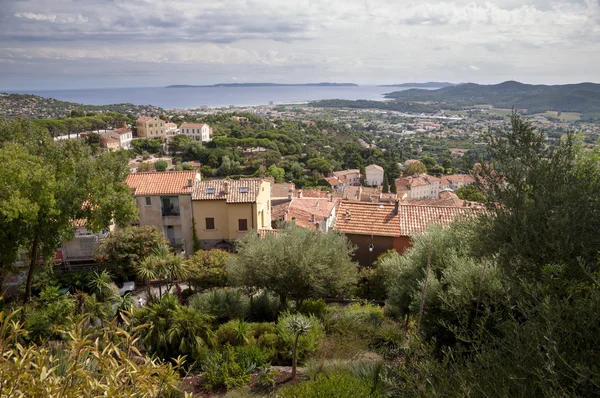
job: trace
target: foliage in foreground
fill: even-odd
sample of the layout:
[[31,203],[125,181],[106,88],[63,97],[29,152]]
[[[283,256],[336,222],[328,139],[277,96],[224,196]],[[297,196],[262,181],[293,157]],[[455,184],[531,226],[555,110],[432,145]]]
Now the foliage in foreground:
[[97,330],[92,334],[86,330],[84,319],[63,332],[64,341],[60,343],[37,345],[33,344],[23,345],[19,343],[26,332],[17,320],[18,312],[7,315],[0,311],[0,396],[17,397],[84,397],[101,396],[124,397],[149,397],[168,396],[176,392],[179,380],[178,365],[173,366],[142,355],[136,347],[136,332],[130,333],[113,325]]

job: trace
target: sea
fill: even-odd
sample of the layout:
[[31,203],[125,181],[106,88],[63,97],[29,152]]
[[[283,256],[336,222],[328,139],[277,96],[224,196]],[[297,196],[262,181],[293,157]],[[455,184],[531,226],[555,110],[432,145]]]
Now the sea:
[[137,88],[105,88],[85,89],[20,91],[20,93],[33,94],[49,98],[89,105],[103,105],[121,103],[131,103],[137,105],[153,105],[168,109],[178,109],[208,107],[247,106],[305,103],[310,101],[327,99],[366,100],[384,100],[384,93],[406,89],[398,87],[383,87],[364,85],[357,86],[282,86],[260,87],[196,87],[174,88],[157,87]]

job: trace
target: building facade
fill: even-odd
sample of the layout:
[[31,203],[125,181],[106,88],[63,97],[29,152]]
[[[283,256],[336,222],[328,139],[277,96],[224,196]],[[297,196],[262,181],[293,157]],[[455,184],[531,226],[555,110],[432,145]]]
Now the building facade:
[[166,134],[165,121],[156,116],[154,117],[141,117],[137,119],[136,124],[137,132],[137,136],[141,138],[163,138]]
[[179,133],[187,136],[196,141],[207,142],[212,140],[212,131],[211,127],[207,124],[201,123],[183,123],[179,128]]
[[119,141],[119,147],[122,149],[130,149],[131,145],[131,142],[133,138],[133,134],[131,130],[126,128],[118,128],[120,129],[110,130],[103,134]]
[[221,248],[226,249],[230,247],[235,240],[244,237],[248,232],[266,229],[271,229],[271,181],[255,178],[250,179],[230,180],[213,180],[200,182],[196,185],[193,196],[193,211],[196,235],[202,249]]
[[376,164],[372,164],[365,167],[365,181],[367,185],[372,186],[380,186],[383,184],[384,172],[384,168]]
[[419,175],[399,178],[395,180],[398,197],[403,197],[405,194],[408,199],[437,199],[439,195],[440,185],[440,179],[436,177],[425,174],[421,174]]
[[171,171],[169,172],[147,172],[130,174],[127,179],[127,183],[132,190],[138,207],[139,225],[151,225],[157,227],[168,241],[173,249],[190,256],[193,252],[192,223],[193,218],[192,195],[194,188],[200,181],[200,174],[195,171]]

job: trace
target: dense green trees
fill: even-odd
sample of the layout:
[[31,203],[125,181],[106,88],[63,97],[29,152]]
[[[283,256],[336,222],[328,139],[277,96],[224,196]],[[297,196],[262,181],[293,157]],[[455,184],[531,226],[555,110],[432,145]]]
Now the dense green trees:
[[419,161],[415,161],[417,162],[413,162],[406,166],[404,174],[406,176],[412,176],[420,174],[425,173],[427,172],[427,168],[424,164]]
[[[73,220],[86,219],[86,228],[97,233],[115,222],[122,225],[135,219],[137,211],[125,179],[129,171],[127,167],[127,156],[123,153],[108,153],[92,157],[88,146],[79,141],[53,141],[47,132],[26,120],[15,119],[10,122],[0,121],[0,158],[13,157],[8,168],[2,168],[0,180],[8,181],[12,189],[1,206],[7,216],[0,220],[0,230],[5,230],[16,223],[21,225],[14,231],[21,232],[19,236],[5,237],[13,241],[12,245],[25,248],[29,256],[29,265],[24,300],[30,299],[33,275],[41,260],[54,257],[56,248],[61,241],[69,240],[74,233]],[[16,169],[28,170],[31,165],[33,171],[35,188],[22,179],[23,173]],[[7,205],[12,210],[6,214]]]
[[248,234],[237,244],[238,255],[234,257],[228,269],[231,279],[238,285],[270,290],[279,296],[284,307],[289,297],[302,301],[307,298],[333,296],[345,293],[356,280],[356,269],[350,258],[354,248],[343,235],[336,232],[323,233],[317,230],[306,229],[297,227],[289,227],[276,234],[261,238],[254,234]]

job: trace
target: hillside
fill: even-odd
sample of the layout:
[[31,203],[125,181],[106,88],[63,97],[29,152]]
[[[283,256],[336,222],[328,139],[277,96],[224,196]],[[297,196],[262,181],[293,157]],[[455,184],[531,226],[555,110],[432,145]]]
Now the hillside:
[[338,83],[323,82],[319,83],[293,84],[265,83],[223,83],[211,85],[170,85],[164,88],[200,88],[223,87],[248,88],[265,87],[353,87],[358,85],[354,83]]
[[447,87],[456,86],[457,84],[446,82],[433,82],[417,83],[411,82],[413,83],[406,83],[386,85],[380,85],[377,87],[392,87],[413,88],[440,88]]
[[136,105],[128,103],[101,105],[87,105],[28,94],[16,94],[0,93],[0,116],[11,117],[19,116],[29,118],[45,118],[62,117],[70,115],[71,111],[76,110],[87,112],[115,112],[123,114],[131,114],[135,115],[144,114],[152,114],[165,113],[162,108],[150,105]]
[[529,113],[541,112],[551,110],[569,112],[596,113],[600,111],[600,84],[586,83],[563,85],[530,85],[512,81],[508,81],[495,85],[482,85],[471,83],[434,90],[414,89],[393,92],[386,94],[386,98],[402,101],[434,102],[434,103],[463,106],[473,106],[477,104],[490,104],[497,108],[514,108],[527,109]]

